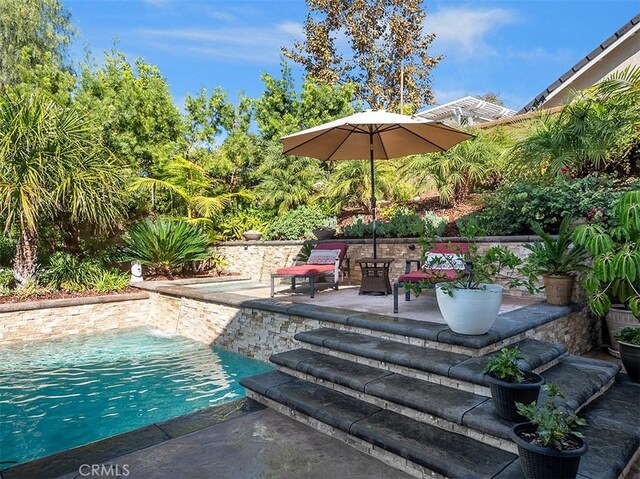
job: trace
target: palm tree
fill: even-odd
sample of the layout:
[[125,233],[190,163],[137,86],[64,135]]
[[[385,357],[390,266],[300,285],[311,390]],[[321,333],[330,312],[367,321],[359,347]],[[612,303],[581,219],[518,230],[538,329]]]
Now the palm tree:
[[478,186],[498,182],[504,173],[505,153],[509,139],[501,130],[490,134],[473,131],[477,137],[458,144],[443,153],[416,156],[406,163],[402,169],[404,176],[417,187],[419,192],[423,193],[421,186],[431,187],[429,180],[433,180],[438,191],[440,202],[445,205],[454,204],[463,200]]
[[[357,206],[370,207],[371,181],[370,162],[359,160],[338,161],[329,179],[329,183],[324,195],[330,202],[335,204],[337,211],[343,206]],[[375,161],[375,194],[377,198],[382,198],[386,200],[406,200],[410,197],[408,188],[397,173],[396,163],[392,161]]]
[[13,226],[19,233],[17,248],[13,269],[16,280],[21,283],[34,278],[37,271],[37,243],[39,226],[58,212],[68,212],[71,221],[86,221],[109,229],[123,213],[123,199],[124,181],[122,167],[100,143],[99,136],[90,121],[71,108],[62,108],[42,93],[5,89],[0,95],[0,215],[5,217],[5,233]]

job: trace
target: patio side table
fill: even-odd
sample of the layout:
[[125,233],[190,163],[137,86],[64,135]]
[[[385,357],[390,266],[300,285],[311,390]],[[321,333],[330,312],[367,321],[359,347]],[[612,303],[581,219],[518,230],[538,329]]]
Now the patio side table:
[[392,290],[389,277],[389,272],[390,266],[394,259],[392,258],[362,258],[357,260],[362,272],[362,279],[359,294],[372,293],[381,293],[385,295],[390,294]]

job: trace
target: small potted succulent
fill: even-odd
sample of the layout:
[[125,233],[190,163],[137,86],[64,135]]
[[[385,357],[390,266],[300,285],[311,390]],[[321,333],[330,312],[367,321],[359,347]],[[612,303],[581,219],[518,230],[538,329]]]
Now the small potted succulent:
[[587,256],[587,250],[582,246],[577,246],[572,243],[570,228],[572,217],[566,216],[561,223],[556,240],[537,223],[532,224],[532,230],[541,238],[540,242],[524,245],[531,252],[525,261],[525,267],[537,275],[542,275],[548,303],[555,305],[567,305],[571,303],[575,280],[577,273],[586,269],[585,261]]
[[618,340],[620,356],[626,371],[630,379],[636,382],[640,382],[640,327],[628,327],[620,330],[615,339]]
[[582,434],[575,429],[586,424],[586,420],[577,416],[573,411],[560,408],[556,402],[558,398],[563,398],[562,392],[554,383],[542,387],[547,394],[547,400],[542,405],[535,402],[525,405],[519,402],[518,407],[519,413],[530,421],[514,426],[511,433],[512,440],[516,443],[524,475],[527,479],[576,478],[581,457],[587,452],[587,445],[584,441]]
[[511,421],[522,421],[527,420],[518,413],[516,403],[523,403],[528,404],[537,400],[541,387],[544,383],[544,379],[539,375],[533,372],[521,370],[518,365],[518,361],[523,359],[518,346],[511,348],[504,348],[498,353],[492,356],[484,371],[489,381],[492,399],[497,414],[504,419]]
[[587,249],[594,264],[583,277],[581,283],[587,294],[587,300],[592,313],[605,318],[611,342],[609,350],[612,355],[619,356],[619,347],[615,338],[623,328],[637,326],[637,319],[640,319],[640,190],[626,192],[614,205],[610,218],[600,214],[594,214],[589,223],[579,227],[573,233],[574,243]]
[[319,226],[312,231],[314,235],[318,240],[322,240],[329,239],[333,238],[336,233],[337,225],[337,217],[329,217],[324,220]]

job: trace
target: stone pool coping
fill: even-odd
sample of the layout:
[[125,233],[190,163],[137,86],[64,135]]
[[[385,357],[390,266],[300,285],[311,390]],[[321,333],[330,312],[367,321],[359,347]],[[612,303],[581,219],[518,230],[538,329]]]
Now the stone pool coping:
[[79,297],[75,298],[67,298],[40,300],[0,304],[0,313],[5,313],[21,311],[29,311],[41,309],[61,308],[64,307],[84,305],[101,304],[116,302],[148,299],[149,295],[144,292],[138,292],[134,293],[118,294]]
[[78,472],[80,466],[84,464],[100,464],[120,456],[198,431],[207,427],[263,410],[267,407],[246,397],[191,413],[103,439],[8,468],[0,471],[0,479],[52,479],[73,472]]

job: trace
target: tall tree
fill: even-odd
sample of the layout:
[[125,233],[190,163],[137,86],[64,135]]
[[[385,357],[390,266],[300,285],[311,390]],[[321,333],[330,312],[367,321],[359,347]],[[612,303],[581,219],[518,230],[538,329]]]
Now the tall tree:
[[34,277],[37,270],[37,239],[42,223],[60,211],[68,211],[70,221],[87,221],[107,229],[116,223],[122,212],[124,184],[121,165],[101,144],[99,134],[88,119],[73,109],[61,107],[44,94],[6,88],[0,95],[0,216],[5,218],[5,232],[14,227],[19,233],[17,251],[13,266],[15,279],[22,283]]
[[[310,11],[305,22],[305,41],[295,44],[292,49],[284,48],[282,53],[304,67],[308,74],[324,84],[353,83],[356,87],[356,98],[367,103],[370,107],[376,109],[385,108],[396,111],[400,109],[401,83],[404,83],[404,105],[413,110],[433,102],[431,87],[430,70],[443,58],[429,56],[429,48],[436,35],[424,31],[425,11],[420,0],[306,0]],[[348,40],[350,49],[341,49],[338,38],[344,35]]]
[[68,48],[75,34],[75,30],[70,21],[70,16],[59,0],[1,0],[0,5],[0,90],[5,85],[16,85],[22,83],[39,85],[51,93],[66,93],[65,100],[69,100],[69,93],[74,81],[68,58]]
[[167,162],[174,152],[183,130],[183,125],[180,113],[175,105],[167,83],[156,67],[138,59],[132,65],[123,54],[114,50],[105,55],[104,65],[100,68],[85,64],[82,72],[79,89],[76,95],[75,103],[82,112],[93,117],[100,125],[104,144],[119,158],[125,161],[138,174],[149,174]]

